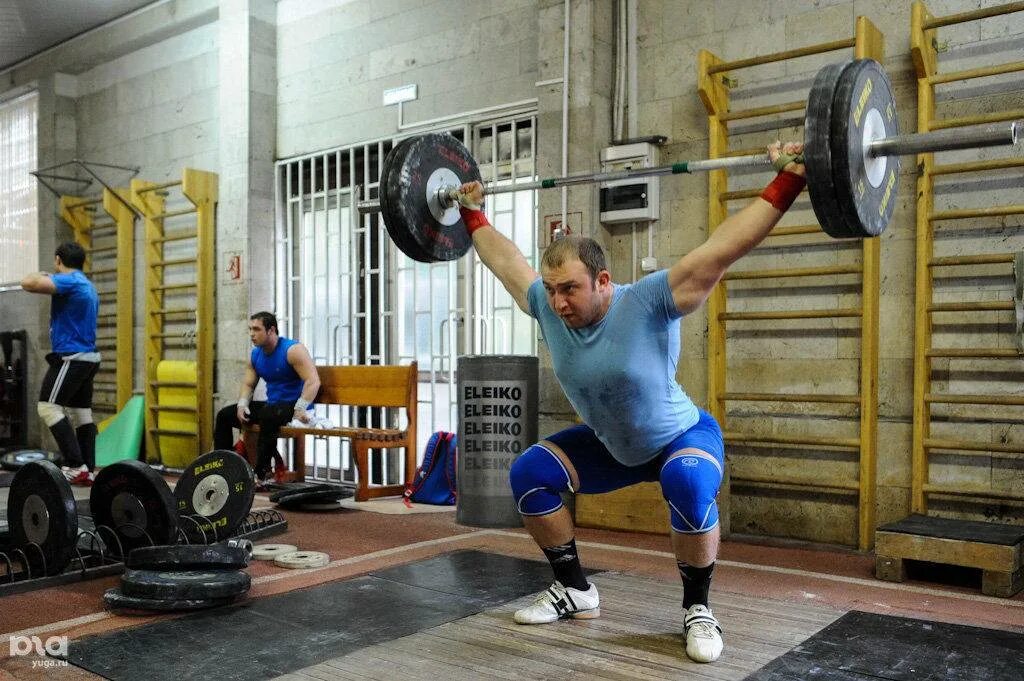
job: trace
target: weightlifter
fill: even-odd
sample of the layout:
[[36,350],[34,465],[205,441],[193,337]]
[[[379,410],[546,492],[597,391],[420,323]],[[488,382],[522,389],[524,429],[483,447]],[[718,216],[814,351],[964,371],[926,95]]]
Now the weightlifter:
[[39,415],[54,437],[65,464],[62,471],[73,484],[90,485],[95,464],[95,446],[97,431],[92,412],[93,383],[101,358],[96,346],[98,297],[95,287],[82,271],[86,257],[84,249],[76,242],[63,242],[55,249],[53,274],[42,272],[26,275],[20,283],[25,291],[51,296],[50,335],[51,352],[45,356],[49,366],[42,383],[37,409]]
[[562,389],[585,423],[552,435],[525,450],[511,466],[510,483],[525,526],[551,564],[556,581],[533,602],[513,615],[518,624],[542,624],[565,618],[594,618],[600,615],[598,589],[585,578],[576,549],[573,523],[559,493],[603,493],[645,481],[659,481],[671,515],[671,540],[684,588],[683,605],[687,656],[698,662],[713,662],[723,650],[720,625],[709,608],[708,592],[720,541],[716,497],[723,476],[724,448],[721,430],[712,416],[696,406],[675,380],[680,343],[680,318],[698,309],[728,268],[764,239],[805,186],[802,143],[775,143],[767,149],[778,175],[753,202],[721,223],[705,242],[668,268],[651,274],[628,286],[611,283],[603,251],[593,239],[572,235],[554,241],[543,254],[540,274],[533,270],[515,244],[491,227],[479,206],[484,202],[480,182],[462,185],[461,214],[482,262],[496,275],[520,308],[538,321]]
[[[269,478],[271,462],[276,453],[276,441],[281,427],[293,419],[306,423],[311,422],[313,404],[320,387],[320,380],[314,363],[306,347],[297,341],[279,335],[277,317],[269,312],[257,312],[250,317],[248,327],[253,348],[240,387],[237,403],[223,408],[216,415],[214,445],[218,449],[232,449],[233,429],[254,421],[259,424],[255,473],[258,484]],[[257,384],[261,378],[266,382],[267,401],[250,401]]]

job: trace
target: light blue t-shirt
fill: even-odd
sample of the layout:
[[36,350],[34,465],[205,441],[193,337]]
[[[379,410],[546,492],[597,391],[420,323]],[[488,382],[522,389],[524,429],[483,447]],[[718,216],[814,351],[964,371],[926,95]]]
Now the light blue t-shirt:
[[50,275],[56,289],[51,298],[50,338],[52,352],[67,355],[83,352],[90,353],[96,351],[98,296],[94,285],[79,269],[64,273],[57,273]]
[[614,285],[612,301],[605,316],[596,324],[580,329],[569,328],[550,308],[542,280],[533,281],[528,291],[531,315],[537,319],[552,357],[555,373],[568,399],[586,424],[592,428],[617,461],[628,466],[640,465],[652,459],[677,436],[698,422],[698,409],[674,379],[680,348],[680,313],[675,306],[667,280],[667,270],[661,270],[628,285]]

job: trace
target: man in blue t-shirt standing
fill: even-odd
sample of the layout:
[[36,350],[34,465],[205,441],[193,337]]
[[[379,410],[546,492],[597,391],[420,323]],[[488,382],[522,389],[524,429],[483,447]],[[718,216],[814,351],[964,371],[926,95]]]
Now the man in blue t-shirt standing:
[[593,239],[572,235],[554,241],[544,252],[538,275],[514,243],[492,228],[480,209],[483,199],[480,182],[467,183],[460,188],[461,214],[479,257],[503,284],[520,309],[536,319],[549,350],[555,375],[583,424],[560,431],[527,448],[510,466],[510,485],[525,526],[550,562],[556,581],[531,604],[513,614],[518,624],[542,624],[565,618],[591,619],[600,615],[597,587],[587,581],[577,554],[572,517],[561,501],[560,493],[603,493],[646,481],[659,482],[671,518],[671,540],[684,589],[683,604],[686,654],[696,662],[714,662],[723,650],[721,627],[709,608],[708,592],[719,545],[717,494],[723,476],[724,448],[722,433],[713,416],[696,407],[675,380],[680,344],[680,318],[700,307],[729,267],[764,239],[805,186],[801,144],[772,144],[767,151],[779,174],[754,201],[722,222],[705,241],[666,270],[655,272],[630,285],[612,284],[602,248]]
[[[302,344],[292,339],[279,336],[277,317],[269,312],[257,312],[249,318],[249,334],[253,346],[240,389],[237,403],[223,408],[218,412],[215,423],[214,444],[217,449],[232,449],[233,430],[255,421],[260,427],[257,443],[256,478],[261,483],[269,475],[271,462],[276,453],[276,442],[280,428],[293,419],[306,424],[312,420],[313,403],[320,388],[319,375],[308,351]],[[250,401],[259,379],[266,381],[267,401]]]
[[55,274],[42,272],[28,275],[21,282],[22,288],[27,291],[51,296],[51,317],[49,330],[51,351],[46,357],[49,367],[43,380],[37,410],[52,434],[63,458],[65,475],[75,484],[90,484],[95,463],[95,446],[97,431],[92,412],[93,381],[99,367],[100,357],[96,347],[98,297],[95,287],[82,271],[86,255],[84,249],[76,242],[64,242],[57,247],[54,258]]

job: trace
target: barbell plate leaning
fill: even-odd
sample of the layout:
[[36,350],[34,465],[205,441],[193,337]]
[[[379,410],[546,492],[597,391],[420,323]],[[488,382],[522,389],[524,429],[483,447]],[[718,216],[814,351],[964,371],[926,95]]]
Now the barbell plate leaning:
[[392,150],[393,158],[387,161],[387,178],[382,177],[381,194],[387,197],[381,204],[382,216],[389,234],[398,247],[412,259],[426,263],[455,260],[465,255],[472,243],[456,206],[446,207],[437,202],[437,190],[444,186],[457,186],[463,183],[482,179],[477,165],[466,147],[451,135],[433,133],[405,140]]
[[[76,548],[78,531],[78,518],[76,504],[71,486],[59,468],[49,461],[42,460],[24,464],[14,476],[7,501],[7,517],[10,535],[10,547],[21,549],[31,566],[33,576],[38,576],[43,567],[42,562],[44,558],[46,575],[56,575],[63,571],[72,559]],[[40,547],[38,552],[31,544]]]
[[[146,463],[135,460],[124,460],[105,467],[97,474],[90,493],[90,507],[93,520],[97,526],[104,526],[115,532],[125,556],[133,549],[141,546],[166,545],[177,540],[178,522],[174,497],[166,481]],[[100,530],[100,536],[108,545],[116,553],[116,543]]]
[[203,517],[199,524],[183,519],[181,525],[191,541],[210,543],[228,538],[250,512],[255,494],[255,486],[253,469],[246,460],[232,450],[214,450],[195,459],[185,470],[174,490],[179,516]]
[[872,157],[867,149],[870,141],[899,135],[895,100],[889,80],[881,65],[873,59],[858,60],[840,75],[833,103],[830,140],[833,179],[839,209],[845,218],[849,236],[861,238],[878,236],[887,228],[895,209],[900,160],[897,155]]
[[851,60],[827,65],[819,70],[810,89],[805,113],[804,138],[804,156],[806,168],[807,186],[812,208],[822,229],[832,238],[847,238],[855,236],[848,231],[846,222],[838,206],[832,168],[832,157],[830,140],[834,98],[841,74],[854,64]]

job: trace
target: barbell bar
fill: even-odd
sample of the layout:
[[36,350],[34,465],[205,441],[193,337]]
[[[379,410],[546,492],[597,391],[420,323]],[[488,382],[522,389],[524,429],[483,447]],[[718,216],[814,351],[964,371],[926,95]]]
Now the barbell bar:
[[[823,230],[834,238],[865,238],[879,235],[887,227],[895,207],[895,191],[901,155],[1018,144],[1024,120],[966,130],[950,130],[904,135],[898,133],[895,102],[887,75],[877,61],[862,59],[827,65],[818,72],[809,93],[805,116],[805,159],[810,203]],[[458,212],[459,185],[480,178],[479,168],[465,146],[449,134],[429,134],[401,140],[387,155],[381,169],[378,201],[359,201],[356,208],[362,213],[380,211],[391,239],[408,257],[421,262],[452,260],[464,255],[472,244]],[[743,156],[678,162],[663,166],[577,174],[517,183],[484,185],[484,195],[564,187],[627,179],[713,171],[723,169],[771,167],[767,153]]]

